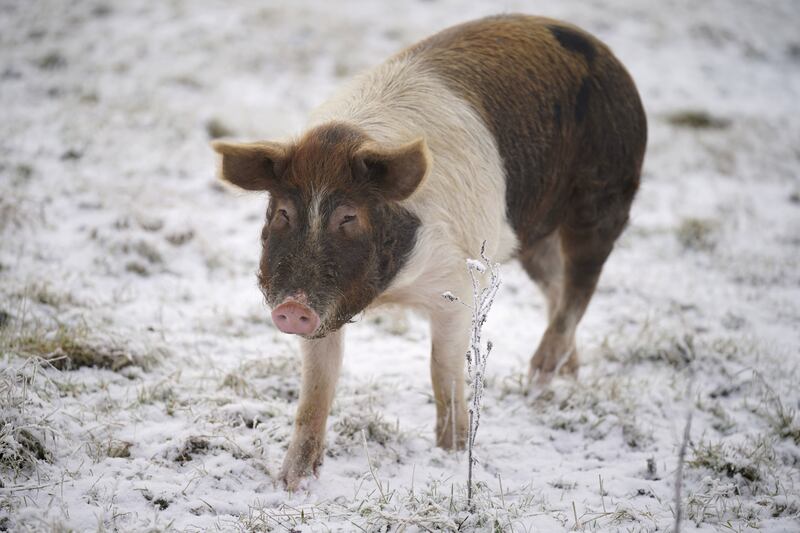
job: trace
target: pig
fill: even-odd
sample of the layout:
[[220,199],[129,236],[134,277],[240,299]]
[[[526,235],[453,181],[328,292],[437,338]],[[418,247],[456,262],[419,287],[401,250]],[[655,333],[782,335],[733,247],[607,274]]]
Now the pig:
[[500,262],[516,258],[544,294],[549,322],[529,364],[530,383],[545,386],[555,374],[576,375],[579,364],[574,335],[593,293],[604,264],[628,220],[630,207],[639,185],[647,134],[645,112],[630,75],[606,45],[585,31],[562,21],[526,15],[501,15],[456,25],[405,49],[355,79],[313,112],[306,131],[292,140],[248,142],[214,141],[213,148],[220,156],[220,178],[244,190],[269,192],[257,280],[277,329],[301,337],[302,381],[293,435],[279,475],[286,488],[294,490],[305,477],[317,475],[323,456],[325,427],[342,362],[344,326],[364,310],[383,304],[399,304],[420,312],[430,320],[431,349],[430,370],[436,410],[435,444],[446,449],[463,449],[467,433],[464,368],[471,321],[469,309],[441,298],[445,290],[468,300],[472,290],[464,259],[478,256],[483,241],[488,256]]

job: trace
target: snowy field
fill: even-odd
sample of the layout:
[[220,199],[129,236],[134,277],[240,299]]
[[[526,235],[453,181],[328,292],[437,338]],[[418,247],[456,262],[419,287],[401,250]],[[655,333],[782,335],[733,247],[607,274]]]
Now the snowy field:
[[[800,531],[800,34],[798,1],[510,1],[487,3],[451,0],[401,2],[218,0],[118,1],[0,0],[0,530],[27,531],[423,531],[669,531],[674,525],[676,472],[687,415],[692,417],[682,478],[683,531]],[[516,11],[560,17],[586,28],[610,44],[637,81],[648,113],[650,136],[642,187],[632,212],[632,222],[613,253],[578,335],[584,365],[578,380],[559,379],[539,398],[524,395],[526,365],[544,328],[544,300],[516,263],[502,266],[503,283],[484,335],[493,341],[481,429],[477,437],[479,490],[474,514],[465,507],[466,456],[434,448],[434,407],[428,369],[429,333],[419,316],[367,315],[348,329],[344,369],[327,432],[328,451],[320,475],[289,495],[275,481],[291,432],[299,382],[297,344],[272,326],[255,282],[265,196],[234,193],[216,183],[211,137],[272,138],[299,132],[308,111],[343,81],[414,41],[451,24],[491,13]]]

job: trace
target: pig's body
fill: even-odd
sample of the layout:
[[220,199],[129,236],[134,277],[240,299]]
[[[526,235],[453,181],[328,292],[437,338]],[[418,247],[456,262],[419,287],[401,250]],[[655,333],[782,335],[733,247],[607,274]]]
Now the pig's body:
[[[275,223],[274,205],[268,218],[260,278],[279,328],[304,335],[304,377],[294,438],[281,476],[290,488],[319,465],[326,420],[341,361],[341,325],[365,307],[390,302],[412,306],[430,315],[432,342],[431,372],[437,407],[437,445],[450,448],[463,446],[466,429],[463,368],[470,323],[469,310],[448,303],[440,295],[447,290],[469,299],[469,286],[463,259],[477,256],[484,240],[490,257],[501,261],[516,256],[547,296],[550,323],[531,361],[531,379],[542,383],[560,369],[576,373],[575,329],[588,304],[603,265],[625,223],[638,183],[646,139],[646,123],[638,94],[627,72],[602,43],[576,28],[554,20],[521,16],[501,16],[452,27],[406,50],[351,83],[314,113],[308,132],[292,146],[216,145],[223,156],[223,177],[248,189],[269,188],[282,219]],[[303,279],[281,272],[280,264],[321,262],[336,253],[360,257],[374,268],[337,263]],[[262,186],[250,180],[258,153],[271,169]],[[323,296],[318,279],[334,280],[339,298]],[[289,252],[289,228],[298,228]],[[349,271],[351,276],[330,273]]]

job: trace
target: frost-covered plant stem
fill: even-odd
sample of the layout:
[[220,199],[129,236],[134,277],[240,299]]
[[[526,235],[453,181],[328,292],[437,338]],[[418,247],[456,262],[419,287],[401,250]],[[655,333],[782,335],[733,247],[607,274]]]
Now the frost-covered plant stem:
[[[678,456],[678,463],[676,471],[675,490],[675,520],[674,533],[680,533],[683,516],[682,497],[683,473],[687,448],[690,438],[691,427],[693,411],[691,405],[687,411],[686,421]],[[692,398],[693,396],[695,374],[693,369],[690,365],[689,370],[690,376],[687,398]],[[693,350],[693,346],[689,345],[690,350]]]
[[[472,318],[469,347],[466,356],[468,374],[472,392],[472,396],[469,408],[469,430],[467,443],[468,460],[467,501],[469,509],[472,509],[473,481],[473,468],[476,461],[474,454],[475,439],[480,420],[480,409],[485,379],[485,372],[487,360],[492,348],[491,340],[484,346],[481,340],[482,329],[501,283],[499,273],[499,264],[491,262],[485,254],[485,240],[481,247],[481,260],[469,259],[466,262],[472,285]],[[444,297],[451,301],[459,301],[450,293],[444,293]],[[489,279],[485,286],[481,283],[485,278],[488,272]]]
[[685,461],[685,457],[690,436],[692,416],[692,411],[690,410],[687,415],[683,436],[679,452],[678,463],[676,471],[675,490],[675,520],[674,533],[680,533],[681,529],[681,524],[683,516],[682,499],[682,494],[683,472]]

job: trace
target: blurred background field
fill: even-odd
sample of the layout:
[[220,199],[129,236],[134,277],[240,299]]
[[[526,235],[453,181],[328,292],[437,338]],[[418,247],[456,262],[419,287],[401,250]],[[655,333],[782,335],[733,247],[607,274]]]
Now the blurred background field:
[[[686,415],[694,413],[683,478],[684,530],[797,531],[800,526],[800,119],[800,4],[794,1],[531,1],[293,2],[182,0],[143,2],[38,0],[0,3],[0,531],[370,530],[567,530],[650,531],[671,529],[675,518],[674,482]],[[300,375],[295,342],[273,329],[254,282],[265,197],[233,192],[216,184],[209,140],[221,136],[260,140],[297,134],[308,111],[343,82],[401,48],[450,24],[498,12],[526,12],[569,20],[605,40],[633,74],[648,112],[650,136],[642,187],[628,229],[612,255],[578,335],[584,363],[579,381],[557,380],[548,393],[535,399],[523,395],[523,372],[544,328],[544,301],[516,263],[503,266],[503,285],[484,334],[494,342],[477,450],[479,489],[475,514],[464,509],[465,457],[434,448],[434,411],[428,374],[429,336],[423,319],[367,315],[349,328],[344,372],[328,428],[328,450],[321,476],[290,496],[275,481],[291,428]]]

